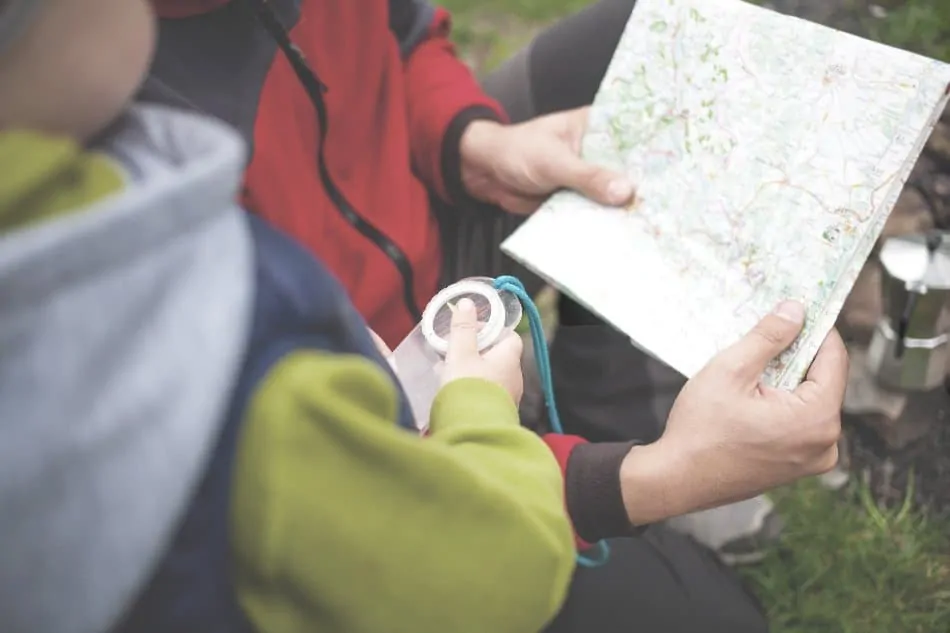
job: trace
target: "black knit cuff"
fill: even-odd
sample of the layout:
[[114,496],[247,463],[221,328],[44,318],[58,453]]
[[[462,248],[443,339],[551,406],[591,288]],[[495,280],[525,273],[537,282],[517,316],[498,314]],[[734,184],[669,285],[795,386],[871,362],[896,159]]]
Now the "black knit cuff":
[[477,203],[467,192],[462,181],[461,168],[460,142],[463,134],[471,122],[478,120],[488,120],[498,122],[502,121],[500,114],[490,107],[482,105],[477,105],[465,109],[458,113],[450,122],[443,138],[441,152],[441,162],[443,178],[450,201],[454,203]]
[[637,442],[603,443],[581,444],[574,448],[568,460],[565,476],[566,505],[577,535],[586,542],[593,543],[605,538],[632,536],[642,531],[643,527],[635,527],[630,524],[621,489],[620,468],[624,459]]

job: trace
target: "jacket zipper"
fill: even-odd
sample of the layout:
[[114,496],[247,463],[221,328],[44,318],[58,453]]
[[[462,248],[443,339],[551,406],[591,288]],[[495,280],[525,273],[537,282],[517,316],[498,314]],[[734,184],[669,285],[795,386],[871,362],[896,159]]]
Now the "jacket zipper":
[[349,224],[381,250],[393,264],[401,276],[403,288],[403,302],[410,316],[418,323],[421,319],[421,311],[416,303],[414,289],[414,273],[407,257],[395,242],[357,211],[340,190],[329,173],[325,158],[325,144],[328,132],[328,114],[323,95],[328,89],[308,64],[301,51],[292,41],[287,30],[281,23],[274,10],[266,0],[258,0],[253,3],[258,19],[274,40],[291,65],[298,79],[304,87],[317,114],[320,131],[317,152],[318,173],[323,186],[335,208]]

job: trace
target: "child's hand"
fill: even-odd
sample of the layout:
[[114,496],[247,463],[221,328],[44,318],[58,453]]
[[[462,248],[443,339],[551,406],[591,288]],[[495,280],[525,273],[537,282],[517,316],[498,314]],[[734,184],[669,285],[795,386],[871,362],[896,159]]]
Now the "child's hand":
[[519,335],[512,333],[483,355],[479,354],[477,347],[478,320],[474,303],[468,299],[461,299],[453,312],[448,350],[442,373],[442,386],[454,380],[465,378],[480,378],[500,385],[511,395],[516,405],[520,403],[523,392],[523,376],[521,366],[521,360],[523,344]]

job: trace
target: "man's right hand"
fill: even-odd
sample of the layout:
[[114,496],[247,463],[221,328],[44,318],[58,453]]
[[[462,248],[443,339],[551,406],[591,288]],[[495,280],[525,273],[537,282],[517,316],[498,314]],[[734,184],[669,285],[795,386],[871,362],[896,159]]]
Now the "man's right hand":
[[837,464],[837,443],[841,430],[840,413],[847,381],[848,357],[843,341],[835,330],[829,334],[802,384],[792,392],[764,387],[759,380],[768,363],[793,342],[803,326],[804,314],[801,304],[784,302],[736,344],[718,355],[682,389],[670,414],[664,436],[655,444],[634,448],[623,463],[621,478],[625,504],[632,523],[639,525],[748,498],[803,477],[827,472]]

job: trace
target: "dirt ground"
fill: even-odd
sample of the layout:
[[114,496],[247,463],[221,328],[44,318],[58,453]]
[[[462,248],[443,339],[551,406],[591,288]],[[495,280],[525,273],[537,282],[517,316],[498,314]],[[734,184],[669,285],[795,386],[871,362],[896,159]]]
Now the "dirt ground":
[[918,507],[929,508],[932,516],[950,518],[950,420],[948,416],[948,407],[944,407],[932,413],[938,417],[938,422],[926,437],[901,450],[894,450],[886,447],[879,436],[866,425],[852,419],[846,419],[849,453],[852,473],[870,484],[872,492],[882,506],[896,507],[901,505],[906,495],[910,493]]

